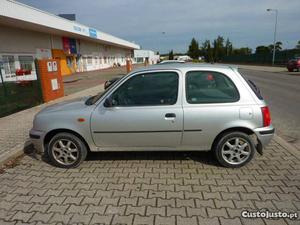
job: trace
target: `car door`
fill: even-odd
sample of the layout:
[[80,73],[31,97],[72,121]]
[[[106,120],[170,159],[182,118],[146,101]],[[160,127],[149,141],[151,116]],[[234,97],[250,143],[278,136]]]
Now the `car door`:
[[224,73],[213,71],[190,71],[186,73],[185,80],[185,97],[183,102],[184,114],[184,129],[182,145],[187,147],[187,149],[202,150],[209,150],[213,141],[218,134],[232,123],[232,121],[237,121],[239,118],[239,110],[241,106],[238,102],[240,99],[239,91],[231,79]]
[[116,86],[107,96],[111,104],[109,107],[102,101],[94,111],[91,118],[91,129],[94,141],[97,146],[101,148],[113,147],[116,150],[123,147],[174,147],[180,145],[182,135],[183,123],[183,111],[181,101],[182,86],[180,73],[175,71],[154,71],[150,72],[145,72],[134,74]]

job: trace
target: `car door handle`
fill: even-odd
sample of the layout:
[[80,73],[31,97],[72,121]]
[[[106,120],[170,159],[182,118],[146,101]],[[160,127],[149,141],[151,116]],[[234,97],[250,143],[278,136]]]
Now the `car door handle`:
[[165,118],[174,118],[172,119],[176,118],[176,114],[174,113],[166,113],[165,116]]

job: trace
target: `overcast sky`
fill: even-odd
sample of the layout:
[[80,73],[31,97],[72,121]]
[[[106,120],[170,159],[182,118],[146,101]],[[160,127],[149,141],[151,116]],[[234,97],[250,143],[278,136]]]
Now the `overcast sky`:
[[206,39],[213,40],[218,34],[230,39],[233,43],[234,47],[249,47],[254,49],[258,45],[270,45],[273,41],[273,37],[275,18],[275,13],[265,11],[268,8],[275,8],[279,10],[277,39],[283,42],[283,48],[293,48],[300,39],[300,0],[184,0],[93,0],[19,0],[21,2],[55,14],[64,13],[75,13],[77,21],[83,24],[139,44],[144,49],[150,49],[164,53],[172,49],[176,52],[186,52],[191,39],[194,37],[201,43]]

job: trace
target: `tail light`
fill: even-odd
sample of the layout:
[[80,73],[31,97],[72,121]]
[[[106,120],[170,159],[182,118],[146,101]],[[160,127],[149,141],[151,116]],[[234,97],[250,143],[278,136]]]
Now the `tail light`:
[[269,107],[266,106],[261,108],[263,119],[263,127],[266,127],[271,125],[271,117]]
[[300,65],[300,60],[299,61],[298,59],[297,64]]

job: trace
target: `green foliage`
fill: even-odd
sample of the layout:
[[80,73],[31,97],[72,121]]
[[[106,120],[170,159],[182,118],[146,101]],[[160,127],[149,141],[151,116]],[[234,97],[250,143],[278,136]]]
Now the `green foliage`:
[[297,42],[296,49],[300,49],[300,40]]
[[173,60],[174,58],[174,54],[172,49],[169,53],[169,60]]
[[198,59],[200,55],[199,45],[195,38],[192,38],[191,42],[189,46],[187,54],[193,59]]

